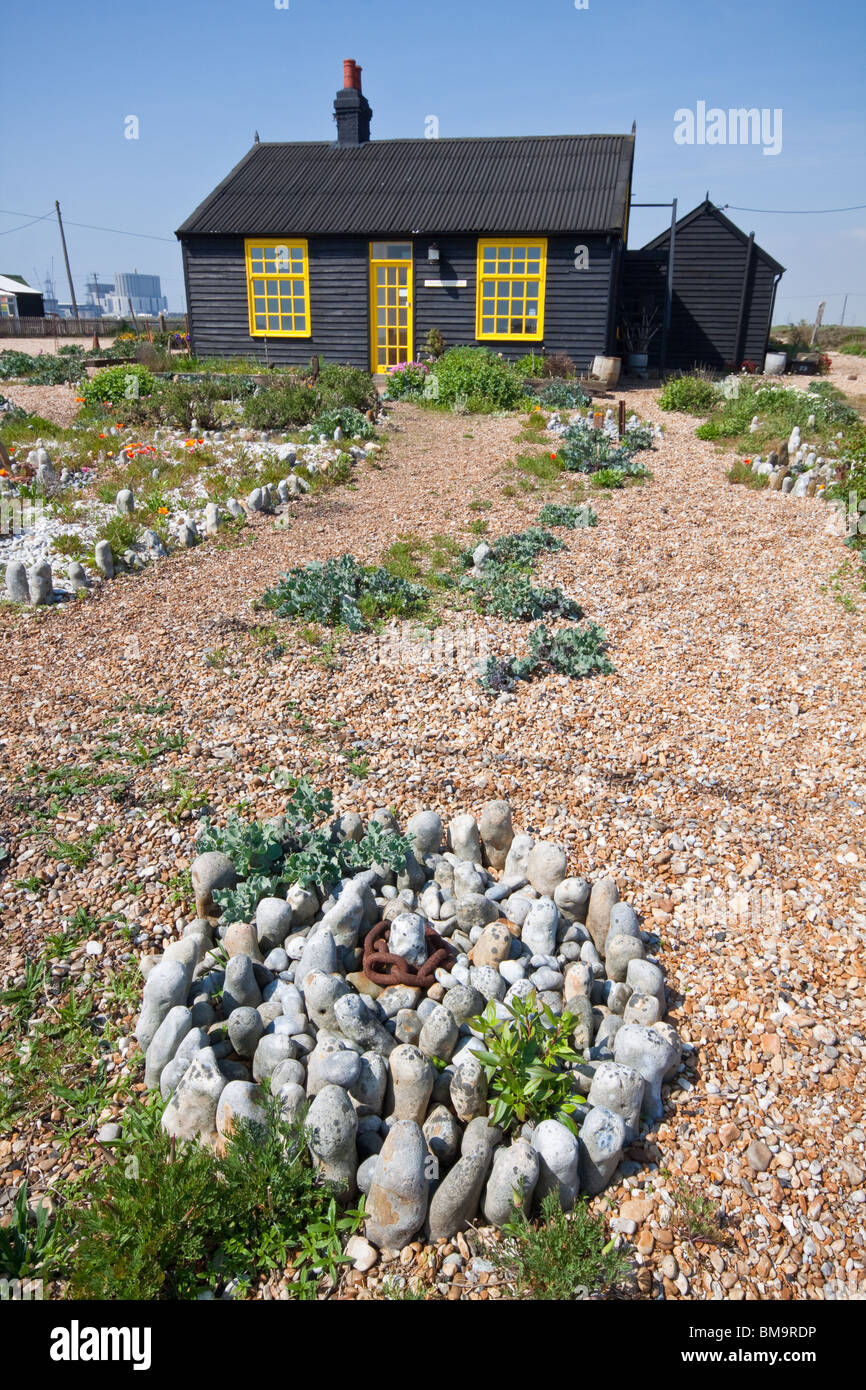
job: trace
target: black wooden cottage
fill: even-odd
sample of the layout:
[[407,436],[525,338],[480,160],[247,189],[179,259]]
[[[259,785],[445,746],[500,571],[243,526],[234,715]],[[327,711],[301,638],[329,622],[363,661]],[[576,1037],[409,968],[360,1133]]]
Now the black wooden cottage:
[[[708,200],[674,223],[673,234],[672,294],[665,357],[666,371],[702,365],[715,369],[738,368],[746,360],[763,369],[777,287],[784,268]],[[663,318],[672,237],[670,227],[640,250],[626,251],[622,269],[621,299],[624,313],[633,316],[638,307],[655,308]],[[649,345],[649,366],[660,367],[663,339],[659,333]]]
[[[334,102],[336,142],[257,143],[177,231],[182,247],[192,352],[202,356],[247,355],[272,363],[306,363],[313,354],[380,372],[416,356],[430,329],[440,329],[448,345],[485,344],[512,360],[533,349],[568,355],[585,372],[595,355],[623,354],[620,326],[623,310],[665,297],[669,246],[662,236],[640,252],[626,252],[635,135],[370,140],[371,113],[355,60],[345,60],[343,85]],[[676,225],[671,321],[666,339],[668,367],[764,357],[775,283],[783,269],[707,203]]]
[[335,105],[337,142],[257,143],[177,231],[182,245],[192,350],[199,355],[245,354],[280,363],[304,363],[314,354],[378,371],[414,357],[432,327],[441,330],[448,344],[485,343],[512,359],[534,348],[570,355],[581,368],[616,343],[619,271],[626,233],[634,143],[633,136],[607,135],[500,138],[369,140],[371,110],[361,90],[360,69],[349,59]]

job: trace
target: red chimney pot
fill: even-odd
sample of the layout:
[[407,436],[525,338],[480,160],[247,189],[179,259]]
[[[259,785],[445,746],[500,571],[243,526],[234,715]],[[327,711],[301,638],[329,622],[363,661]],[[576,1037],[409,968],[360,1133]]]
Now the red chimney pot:
[[361,90],[361,69],[353,59],[344,60],[344,89],[352,89]]

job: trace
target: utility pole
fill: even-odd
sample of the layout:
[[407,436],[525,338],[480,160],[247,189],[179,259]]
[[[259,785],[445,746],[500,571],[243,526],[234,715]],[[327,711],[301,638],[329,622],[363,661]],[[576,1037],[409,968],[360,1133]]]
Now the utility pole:
[[823,300],[818,307],[817,313],[809,344],[810,348],[816,346],[819,329],[822,323],[823,315],[826,306]]
[[59,201],[56,200],[55,204],[68,280],[73,310],[76,326],[80,328],[80,321],[77,303],[75,296],[64,231],[63,227]]
[[841,313],[840,322],[840,326],[844,325],[844,321],[847,304],[848,294],[846,293],[844,297],[843,305]]

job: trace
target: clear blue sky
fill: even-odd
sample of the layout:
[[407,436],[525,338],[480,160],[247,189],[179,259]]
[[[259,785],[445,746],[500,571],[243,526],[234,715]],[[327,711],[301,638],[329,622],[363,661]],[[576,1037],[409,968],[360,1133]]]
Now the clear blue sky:
[[[275,0],[150,0],[145,4],[17,0],[3,24],[4,98],[0,110],[0,250],[0,272],[42,277],[52,261],[59,298],[68,299],[55,220],[11,231],[61,200],[77,292],[88,276],[130,269],[160,274],[171,308],[182,302],[180,254],[172,232],[251,145],[255,128],[264,140],[333,139],[332,104],[346,56],[358,60],[373,113],[373,138],[422,136],[427,115],[438,116],[441,136],[628,131],[636,119],[635,201],[678,200],[685,213],[709,192],[714,201],[760,209],[811,209],[866,204],[863,56],[866,25],[862,0],[654,0],[592,0],[580,11],[571,0],[290,0],[288,9],[276,9]],[[838,321],[844,291],[850,292],[846,322],[866,323],[866,211],[819,216],[782,216],[732,210],[728,214],[788,268],[779,290],[776,321],[812,315],[820,297],[828,299],[825,321]],[[768,157],[759,146],[675,144],[674,111],[710,107],[782,108],[782,150]],[[663,228],[665,212],[634,213],[629,243],[636,247]],[[144,233],[159,240],[88,230],[75,222]],[[124,139],[125,117],[138,117],[140,139]]]

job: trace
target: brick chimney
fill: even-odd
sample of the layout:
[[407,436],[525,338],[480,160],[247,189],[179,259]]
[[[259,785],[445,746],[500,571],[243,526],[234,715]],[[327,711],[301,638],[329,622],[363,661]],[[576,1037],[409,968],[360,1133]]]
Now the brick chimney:
[[335,117],[337,124],[337,144],[343,146],[356,146],[370,141],[370,126],[372,111],[362,92],[361,81],[362,68],[352,59],[346,59],[344,63],[343,88],[337,93],[334,104]]

